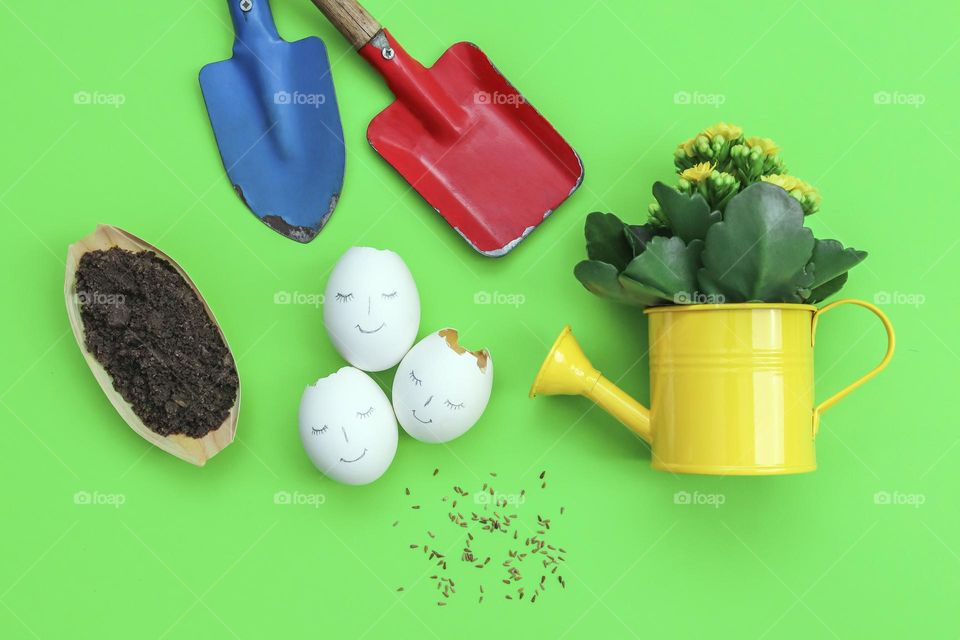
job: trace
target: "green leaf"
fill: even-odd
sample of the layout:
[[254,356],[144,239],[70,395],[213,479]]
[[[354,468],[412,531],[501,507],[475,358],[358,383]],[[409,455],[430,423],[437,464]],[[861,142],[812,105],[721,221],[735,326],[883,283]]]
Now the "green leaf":
[[811,261],[814,267],[814,278],[811,288],[817,288],[837,278],[861,262],[867,257],[867,253],[850,248],[844,248],[842,244],[835,240],[819,240],[815,241]]
[[628,241],[632,248],[633,252],[631,259],[645,250],[647,244],[657,233],[658,228],[653,225],[648,223],[643,225],[627,225],[624,231]]
[[628,228],[616,215],[609,213],[593,212],[588,215],[585,225],[586,248],[589,259],[606,263],[613,266],[619,271],[623,270],[634,256],[633,248],[625,234]]
[[648,243],[645,251],[631,261],[621,276],[621,283],[625,277],[665,294],[672,300],[682,300],[684,293],[687,300],[692,299],[697,289],[697,270],[700,264],[700,255],[704,245],[703,240],[693,240],[688,246],[678,237],[655,237]]
[[624,304],[643,307],[650,306],[661,303],[667,298],[664,294],[642,286],[632,286],[626,287],[621,284],[618,270],[606,262],[592,261],[583,261],[576,265],[574,272],[577,278],[587,290],[599,296]]
[[709,296],[713,301],[727,303],[744,302],[743,298],[731,293],[720,285],[705,268],[700,268],[697,275],[697,280],[699,287],[699,292],[705,296]]
[[806,302],[809,304],[815,304],[820,302],[839,291],[845,284],[848,278],[849,273],[844,273],[839,276],[828,281],[812,290]]
[[721,219],[721,214],[717,211],[712,211],[703,196],[697,193],[690,196],[682,194],[675,189],[661,182],[656,182],[653,188],[653,194],[660,205],[663,215],[668,221],[675,235],[679,237],[685,242],[705,238],[708,228]]
[[765,183],[754,183],[730,200],[725,210],[724,219],[709,228],[702,257],[705,272],[699,278],[726,292],[729,301],[800,302],[799,290],[811,287],[813,275],[806,267],[811,257],[814,245],[813,233],[803,226],[803,211],[798,202],[780,187]]
[[623,274],[618,277],[625,294],[630,298],[629,304],[644,307],[648,307],[661,305],[672,302],[672,297],[654,288],[638,282]]

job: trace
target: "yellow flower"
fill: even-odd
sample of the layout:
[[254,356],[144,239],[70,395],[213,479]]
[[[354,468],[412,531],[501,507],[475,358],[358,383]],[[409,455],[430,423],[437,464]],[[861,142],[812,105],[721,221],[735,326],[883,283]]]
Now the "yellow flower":
[[708,162],[702,162],[681,172],[680,177],[685,180],[692,183],[698,183],[708,178],[712,173],[715,166]]
[[752,148],[759,147],[765,155],[769,157],[777,155],[779,153],[780,149],[774,141],[768,138],[754,137],[746,138],[746,144]]
[[692,157],[694,154],[694,145],[697,138],[691,138],[678,145],[678,149],[682,149],[687,157]]
[[720,122],[704,130],[702,133],[712,140],[716,135],[722,135],[728,142],[739,138],[742,136],[742,128],[736,125]]
[[819,205],[821,197],[817,189],[802,180],[793,176],[784,175],[761,176],[762,181],[777,185],[789,192],[797,191],[804,196],[810,198]]

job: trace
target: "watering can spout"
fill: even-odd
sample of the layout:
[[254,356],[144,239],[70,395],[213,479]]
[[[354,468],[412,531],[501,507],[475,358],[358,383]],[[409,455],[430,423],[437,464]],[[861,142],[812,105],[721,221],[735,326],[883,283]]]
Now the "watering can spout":
[[554,343],[533,383],[529,394],[532,399],[537,395],[581,395],[588,398],[649,444],[652,444],[649,410],[629,396],[595,369],[585,355],[571,332],[571,328],[567,325]]

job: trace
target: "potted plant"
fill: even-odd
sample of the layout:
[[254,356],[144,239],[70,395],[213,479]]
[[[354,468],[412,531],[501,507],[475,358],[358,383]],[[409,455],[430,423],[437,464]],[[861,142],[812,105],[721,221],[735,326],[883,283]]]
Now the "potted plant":
[[[745,137],[739,127],[720,122],[679,145],[674,155],[678,185],[654,184],[649,219],[640,225],[627,224],[611,213],[590,213],[585,230],[588,259],[576,265],[575,275],[590,293],[642,309],[650,318],[651,412],[626,396],[590,366],[566,329],[545,363],[530,393],[571,393],[591,396],[652,445],[654,467],[675,472],[754,475],[792,473],[815,470],[813,441],[821,413],[887,365],[895,344],[891,326],[880,310],[864,301],[842,300],[818,309],[815,305],[841,290],[850,270],[868,255],[832,239],[816,239],[804,220],[818,211],[821,199],[815,188],[788,174],[776,144],[770,139]],[[813,338],[818,319],[824,312],[844,303],[870,308],[888,330],[888,352],[880,365],[855,383],[815,407],[813,401]]]

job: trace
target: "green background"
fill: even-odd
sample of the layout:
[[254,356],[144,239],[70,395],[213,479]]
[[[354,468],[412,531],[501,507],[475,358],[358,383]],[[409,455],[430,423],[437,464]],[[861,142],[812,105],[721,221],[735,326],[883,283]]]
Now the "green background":
[[[196,76],[202,64],[228,57],[233,36],[223,1],[50,3],[0,0],[0,46],[5,60],[0,195],[4,354],[0,377],[0,418],[3,429],[0,637],[329,637],[735,637],[956,637],[960,572],[957,287],[960,258],[955,187],[960,133],[957,122],[960,4],[926,1],[870,6],[813,0],[791,2],[457,1],[370,0],[369,7],[418,58],[428,63],[458,39],[477,42],[581,153],[588,176],[580,191],[510,256],[496,262],[476,255],[364,143],[365,124],[391,99],[385,87],[306,0],[276,0],[273,11],[285,39],[320,34],[330,51],[349,153],[344,198],[326,230],[310,246],[298,246],[263,227],[240,204],[223,175]],[[582,398],[526,400],[528,386],[553,337],[569,322],[596,364],[640,400],[647,400],[646,324],[639,313],[590,297],[571,276],[583,253],[582,218],[598,208],[641,222],[654,180],[669,178],[675,144],[722,119],[779,142],[791,172],[821,188],[825,204],[810,223],[816,233],[871,252],[842,295],[883,302],[898,332],[899,349],[890,368],[826,414],[818,444],[820,470],[812,474],[764,479],[675,476],[650,470],[647,448]],[[274,304],[277,293],[320,294],[335,259],[352,244],[393,249],[405,257],[424,300],[421,334],[448,325],[461,329],[466,345],[491,349],[498,379],[483,422],[449,446],[424,446],[403,434],[395,463],[381,480],[365,489],[335,485],[314,470],[299,447],[295,415],[303,385],[341,366],[314,306]],[[237,440],[201,470],[154,449],[126,428],[96,385],[68,329],[62,293],[65,248],[103,222],[126,228],[170,253],[190,273],[223,324],[242,376],[243,403]],[[536,603],[505,600],[498,563],[508,546],[476,541],[495,558],[483,571],[459,564],[459,537],[441,500],[455,483],[473,491],[493,471],[504,494],[528,493],[516,511],[524,528],[540,513],[552,518],[551,541],[567,549],[564,591],[553,581]],[[847,307],[825,319],[817,344],[817,388],[821,398],[848,383],[880,359],[882,327],[865,311]],[[458,593],[439,608],[430,565],[407,545],[425,542],[428,528],[449,553]],[[75,104],[76,92],[123,95],[121,107]],[[723,501],[721,506],[675,504],[682,491]],[[322,505],[276,504],[276,493],[285,493]],[[483,292],[518,304],[476,304]],[[115,497],[123,505],[77,504],[78,493],[100,503]],[[913,504],[876,504],[879,492]]]

